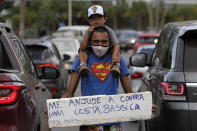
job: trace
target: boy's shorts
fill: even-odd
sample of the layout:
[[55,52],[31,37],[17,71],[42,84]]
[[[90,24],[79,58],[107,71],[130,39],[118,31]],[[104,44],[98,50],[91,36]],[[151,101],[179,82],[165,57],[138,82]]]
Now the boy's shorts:
[[80,131],[122,131],[122,127],[121,124],[120,125],[116,125],[106,126],[80,126]]

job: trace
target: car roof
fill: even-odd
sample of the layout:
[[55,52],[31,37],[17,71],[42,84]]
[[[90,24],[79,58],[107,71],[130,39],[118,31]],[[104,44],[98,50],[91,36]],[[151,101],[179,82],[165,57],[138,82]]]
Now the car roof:
[[143,35],[142,33],[139,37],[139,38],[150,37],[159,37],[160,34],[158,33],[144,33]]
[[86,30],[90,27],[87,25],[74,25],[70,26],[65,26],[58,28],[58,31],[69,30]]
[[138,47],[138,48],[136,52],[138,52],[143,49],[144,50],[149,49],[147,50],[151,49],[154,49],[156,45],[154,44],[150,44],[152,45],[146,45]]
[[165,30],[171,30],[177,32],[179,36],[180,36],[184,35],[187,31],[192,30],[197,30],[197,20],[193,20],[195,21],[189,21],[175,22],[169,23],[164,26],[163,29],[163,30],[167,29]]
[[49,41],[42,41],[39,39],[31,39],[33,40],[29,39],[31,40],[26,39],[28,40],[23,40],[24,45],[27,46],[35,46],[33,45],[37,46],[35,45],[40,46],[44,46],[50,48],[51,48],[53,43]]
[[117,30],[114,32],[121,33],[128,33],[126,32],[131,33],[129,32],[133,33],[137,33],[137,31],[136,30],[128,29],[124,29],[126,30],[123,29],[121,30]]

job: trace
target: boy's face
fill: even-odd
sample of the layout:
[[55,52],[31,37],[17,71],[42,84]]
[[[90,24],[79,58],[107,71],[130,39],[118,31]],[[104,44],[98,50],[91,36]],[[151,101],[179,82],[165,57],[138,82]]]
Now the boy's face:
[[98,27],[99,26],[104,26],[105,22],[106,22],[106,18],[104,16],[97,14],[95,14],[91,16],[88,18],[88,23],[92,26]]

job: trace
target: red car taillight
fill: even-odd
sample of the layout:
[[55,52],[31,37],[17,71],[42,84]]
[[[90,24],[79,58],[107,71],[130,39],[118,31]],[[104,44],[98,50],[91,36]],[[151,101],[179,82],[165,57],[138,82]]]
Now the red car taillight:
[[0,104],[4,104],[11,103],[15,101],[16,101],[17,97],[18,99],[19,92],[21,88],[20,86],[10,85],[0,85]]
[[137,72],[135,72],[132,76],[131,74],[131,79],[143,78],[141,77],[143,77],[143,73]]
[[184,85],[182,84],[169,84],[163,83],[161,84],[162,88],[166,89],[165,90],[165,94],[170,95],[184,95]]
[[57,93],[56,89],[53,87],[49,87],[47,88],[51,89],[52,93],[55,94]]
[[58,65],[56,64],[42,64],[38,65],[39,68],[46,67],[53,67],[58,68]]

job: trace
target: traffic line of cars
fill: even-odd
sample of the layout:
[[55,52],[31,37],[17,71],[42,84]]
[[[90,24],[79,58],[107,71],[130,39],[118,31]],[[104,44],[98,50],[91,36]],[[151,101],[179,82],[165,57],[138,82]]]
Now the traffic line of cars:
[[0,117],[0,130],[3,131],[13,130],[26,131],[49,131],[47,115],[45,113],[47,108],[46,105],[46,100],[54,98],[60,98],[66,91],[69,74],[73,62],[75,58],[78,54],[78,50],[80,45],[80,40],[76,36],[72,37],[58,36],[48,38],[50,39],[40,40],[22,40],[18,37],[17,37],[12,28],[7,25],[3,23],[0,23]]
[[57,48],[56,44],[49,40],[45,41],[35,40],[24,40],[23,42],[29,53],[35,65],[36,65],[38,74],[42,74],[42,68],[45,67],[53,67],[57,69],[58,73],[58,77],[55,79],[41,79],[41,80],[46,87],[50,90],[52,94],[52,98],[61,98],[62,95],[66,92],[69,74],[67,69],[64,68],[64,61],[66,60],[68,60],[61,57],[58,49]]

